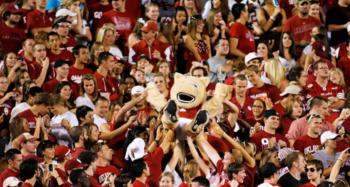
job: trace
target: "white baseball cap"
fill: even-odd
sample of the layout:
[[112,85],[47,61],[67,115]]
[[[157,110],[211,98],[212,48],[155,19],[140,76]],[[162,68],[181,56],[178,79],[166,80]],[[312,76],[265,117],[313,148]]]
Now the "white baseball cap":
[[3,187],[10,187],[17,186],[21,181],[15,177],[11,176],[12,177],[8,177],[4,180],[3,185]]
[[321,144],[323,144],[328,140],[333,140],[339,136],[339,134],[334,133],[330,131],[326,131],[324,132],[323,132],[320,138]]
[[291,94],[296,95],[300,94],[301,90],[301,88],[299,86],[295,85],[292,84],[292,85],[287,86],[284,91],[280,94],[280,96],[284,96],[288,94]]
[[141,138],[135,138],[128,146],[126,150],[125,159],[133,161],[144,157],[145,153],[144,148],[145,150],[145,143],[143,139]]
[[248,65],[248,62],[255,59],[262,59],[261,55],[260,57],[256,52],[251,52],[247,54],[244,59],[245,64]]
[[131,95],[139,94],[144,93],[142,92],[146,89],[142,86],[138,85],[136,86],[134,86],[131,90]]
[[66,17],[64,16],[69,16],[73,17],[77,15],[78,14],[70,10],[63,8],[64,9],[59,9],[56,13],[55,17],[59,17],[61,16]]

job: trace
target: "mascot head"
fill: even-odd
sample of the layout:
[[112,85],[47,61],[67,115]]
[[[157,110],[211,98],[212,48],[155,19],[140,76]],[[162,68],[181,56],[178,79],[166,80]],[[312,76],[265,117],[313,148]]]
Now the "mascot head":
[[186,76],[179,73],[175,73],[174,82],[174,84],[171,89],[171,99],[175,100],[177,105],[182,108],[186,108],[187,109],[197,107],[201,105],[206,99],[206,88],[210,82],[209,77],[205,77],[199,78],[191,76]]

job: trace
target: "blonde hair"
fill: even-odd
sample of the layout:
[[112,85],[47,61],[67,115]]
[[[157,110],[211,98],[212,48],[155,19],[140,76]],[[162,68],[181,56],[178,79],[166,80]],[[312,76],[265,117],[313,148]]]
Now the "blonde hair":
[[107,23],[103,25],[98,31],[96,37],[96,41],[94,42],[103,43],[103,40],[105,35],[107,31],[112,31],[114,35],[116,32],[116,30],[114,25],[110,23]]
[[[184,181],[188,182],[192,181],[190,180],[197,175],[197,172],[199,168],[199,166],[197,162],[193,160],[192,160],[188,162],[184,165],[183,173]],[[185,168],[188,167],[189,169],[189,171],[187,172],[185,172]]]
[[67,8],[76,2],[81,2],[78,0],[62,0],[61,2],[61,6],[59,7],[63,8]]
[[285,70],[283,66],[280,62],[279,60],[273,58],[268,60],[267,60],[264,65],[264,71],[266,72],[267,76],[271,81],[272,85],[274,85],[278,87],[280,87],[280,85],[283,79],[285,79]]
[[346,87],[346,85],[344,75],[341,69],[335,67],[331,69],[331,72],[333,72],[337,74],[340,78],[339,82],[340,81],[338,84],[342,87]]

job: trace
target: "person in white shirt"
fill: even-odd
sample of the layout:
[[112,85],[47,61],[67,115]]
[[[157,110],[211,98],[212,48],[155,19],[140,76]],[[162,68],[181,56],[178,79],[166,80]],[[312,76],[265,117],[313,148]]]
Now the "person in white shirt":
[[100,131],[101,129],[101,125],[107,124],[107,122],[106,115],[107,115],[109,111],[110,101],[106,98],[102,96],[101,97],[100,96],[96,102],[93,118],[93,123],[97,125],[99,129]]

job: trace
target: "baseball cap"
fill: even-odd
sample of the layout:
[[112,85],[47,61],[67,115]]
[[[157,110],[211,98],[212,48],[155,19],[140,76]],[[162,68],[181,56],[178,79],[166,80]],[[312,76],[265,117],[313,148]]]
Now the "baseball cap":
[[148,32],[147,33],[151,31],[158,32],[158,26],[156,22],[154,21],[148,20],[150,21],[147,21],[143,27],[140,29],[144,32]]
[[67,172],[72,170],[75,169],[84,169],[88,166],[87,164],[83,164],[79,159],[72,159],[68,161],[67,161],[64,167],[65,167],[65,169]]
[[275,111],[277,110],[271,109],[267,110],[264,112],[264,118],[268,118],[272,116],[279,116],[277,112]]
[[135,138],[128,146],[126,150],[125,159],[133,161],[144,157],[145,153],[144,149],[145,147],[145,143],[143,139],[139,138]]
[[64,8],[62,9],[60,9],[56,12],[55,17],[59,17],[61,16],[66,17],[64,16],[69,16],[73,17],[77,15],[78,14],[74,12]]
[[14,4],[10,4],[6,7],[6,11],[13,14],[22,14],[23,13],[19,7],[17,6],[19,5]]
[[54,65],[54,68],[57,68],[62,66],[66,64],[69,65],[69,62],[68,61],[59,59],[59,60],[56,61]]
[[136,86],[134,86],[131,90],[131,95],[134,95],[144,93],[142,92],[146,89],[142,86],[138,85]]
[[68,155],[70,152],[70,150],[67,146],[61,145],[57,146],[56,145],[55,152],[55,157],[60,159],[64,159],[64,157]]
[[328,140],[333,140],[337,138],[338,136],[339,138],[339,134],[334,133],[330,131],[326,131],[324,132],[323,132],[320,138],[321,144],[323,144]]
[[11,176],[12,177],[8,177],[4,180],[3,185],[3,187],[9,187],[16,186],[21,182],[18,178]]
[[248,62],[255,59],[261,59],[263,58],[256,54],[258,53],[255,52],[251,52],[247,54],[244,59],[245,64],[248,65]]
[[22,133],[19,138],[19,144],[23,143],[27,141],[35,140],[35,137],[30,134],[31,133],[26,132],[24,133]]
[[62,24],[63,23],[67,23],[71,24],[71,23],[67,18],[66,16],[60,16],[56,17],[56,18],[52,26],[54,28],[55,28]]
[[299,86],[295,85],[290,85],[286,87],[284,91],[279,95],[281,96],[285,96],[289,94],[296,95],[297,95],[301,92],[301,88]]

